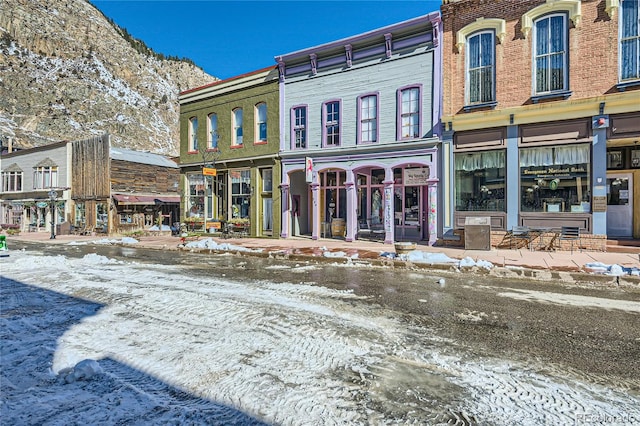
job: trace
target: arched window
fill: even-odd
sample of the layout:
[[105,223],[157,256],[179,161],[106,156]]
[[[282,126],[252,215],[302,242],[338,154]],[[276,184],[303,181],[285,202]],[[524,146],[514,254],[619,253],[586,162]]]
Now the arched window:
[[470,36],[467,40],[467,69],[466,71],[467,105],[470,105],[495,101],[495,87],[494,83],[495,73],[495,44],[493,31],[483,31]]
[[534,21],[533,49],[534,53],[534,94],[538,95],[568,90],[568,58],[567,43],[568,39],[567,22],[567,15],[563,13],[544,16]]
[[218,142],[219,138],[218,131],[218,118],[216,113],[211,113],[208,117],[208,133],[209,137],[207,149],[211,149],[215,149],[214,150],[218,148]]
[[242,108],[237,108],[233,110],[233,129],[232,142],[232,146],[243,146],[243,112]]
[[255,106],[255,136],[256,142],[267,142],[267,107],[266,103],[260,103]]
[[197,137],[198,127],[198,121],[197,117],[191,117],[189,120],[189,132],[188,136],[189,140],[189,151],[191,152],[198,151],[198,141]]
[[378,94],[368,94],[358,97],[358,126],[357,143],[372,143],[378,141]]
[[623,0],[621,4],[620,23],[620,45],[619,49],[620,61],[620,81],[624,82],[627,81],[640,79],[640,7],[637,0]]

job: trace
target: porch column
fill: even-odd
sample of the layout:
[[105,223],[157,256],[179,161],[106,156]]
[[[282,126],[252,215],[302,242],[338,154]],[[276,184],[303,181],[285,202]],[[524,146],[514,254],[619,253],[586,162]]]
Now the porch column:
[[355,184],[353,171],[347,169],[346,174],[346,180],[345,184],[346,192],[346,200],[347,204],[346,209],[346,235],[345,240],[350,243],[356,239],[357,219],[356,208],[357,204]]
[[592,118],[593,138],[593,156],[592,160],[593,180],[593,184],[591,201],[592,223],[592,233],[595,235],[607,235],[607,228],[606,209],[603,211],[594,211],[594,199],[597,197],[606,200],[607,194],[607,169],[606,160],[607,156],[606,149],[606,135],[609,124],[609,115],[600,115]]
[[428,189],[428,198],[427,215],[428,219],[427,223],[428,229],[428,237],[429,235],[428,244],[433,247],[437,241],[437,230],[438,218],[437,209],[438,201],[437,197],[438,191],[438,179],[431,179],[427,181]]
[[319,189],[319,183],[316,181],[310,184],[312,196],[312,216],[313,220],[312,225],[312,239],[315,240],[319,239],[320,231],[320,207],[319,198],[320,194]]
[[290,226],[290,221],[289,182],[280,184],[281,198],[281,235],[280,233],[281,238],[288,238],[289,234]]

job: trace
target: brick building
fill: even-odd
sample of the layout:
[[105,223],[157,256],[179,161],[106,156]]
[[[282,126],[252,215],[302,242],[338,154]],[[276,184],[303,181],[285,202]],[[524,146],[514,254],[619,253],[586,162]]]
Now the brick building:
[[446,127],[443,143],[445,184],[444,197],[448,200],[443,217],[445,229],[462,229],[469,216],[489,216],[493,230],[507,231],[516,226],[547,228],[578,226],[585,235],[640,238],[640,155],[639,68],[638,2],[631,0],[518,0],[444,0],[441,10],[443,23],[443,121]]

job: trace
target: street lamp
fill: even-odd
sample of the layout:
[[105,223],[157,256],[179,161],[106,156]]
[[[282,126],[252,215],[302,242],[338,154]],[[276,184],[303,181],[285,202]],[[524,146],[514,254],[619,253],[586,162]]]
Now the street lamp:
[[57,197],[57,191],[53,190],[51,190],[48,194],[50,203],[51,221],[51,234],[50,239],[54,239],[56,238],[55,233],[55,204]]

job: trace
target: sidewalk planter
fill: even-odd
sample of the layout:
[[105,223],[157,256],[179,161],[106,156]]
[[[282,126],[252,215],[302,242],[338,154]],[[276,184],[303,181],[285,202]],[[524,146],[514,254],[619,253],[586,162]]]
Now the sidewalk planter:
[[416,250],[416,243],[412,242],[396,242],[395,245],[395,250],[398,255],[402,254],[406,254],[414,250]]

